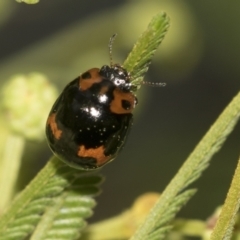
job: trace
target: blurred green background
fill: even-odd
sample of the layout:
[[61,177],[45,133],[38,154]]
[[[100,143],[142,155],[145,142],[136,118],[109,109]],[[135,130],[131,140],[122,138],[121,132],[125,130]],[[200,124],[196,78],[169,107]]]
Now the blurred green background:
[[[138,94],[139,103],[135,111],[134,125],[124,149],[116,160],[101,170],[106,179],[102,187],[104,192],[97,198],[98,202],[93,220],[109,217],[126,209],[138,195],[148,191],[162,191],[197,143],[240,88],[240,1],[228,1],[156,0],[106,0],[92,1],[42,0],[36,5],[19,4],[12,0],[1,0],[0,5],[0,86],[7,82],[12,75],[37,71],[46,74],[51,82],[57,85],[59,92],[70,81],[87,69],[109,64],[108,43],[110,36],[114,33],[119,33],[113,48],[113,62],[122,63],[138,37],[145,29],[152,16],[161,11],[166,11],[172,20],[170,30],[156,54],[146,77],[146,81],[165,82],[168,86],[160,88],[142,87]],[[216,206],[222,204],[231,180],[239,155],[240,128],[239,124],[200,180],[193,185],[200,190],[181,212],[180,216],[205,219],[213,212]],[[19,188],[23,187],[35,174],[51,155],[46,142],[30,142],[26,145],[21,174],[24,178],[19,183]]]

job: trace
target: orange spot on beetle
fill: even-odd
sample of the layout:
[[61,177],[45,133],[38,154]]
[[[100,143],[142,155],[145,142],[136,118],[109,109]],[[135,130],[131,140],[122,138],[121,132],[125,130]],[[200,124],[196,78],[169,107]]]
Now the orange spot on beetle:
[[89,89],[94,83],[98,83],[102,81],[102,77],[99,74],[99,68],[93,68],[88,71],[86,71],[90,74],[90,78],[85,79],[81,76],[87,73],[83,73],[80,77],[79,82],[79,89],[83,91]]
[[50,125],[51,130],[53,135],[56,139],[60,139],[61,138],[62,130],[59,129],[56,122],[56,114],[54,113],[52,114],[48,117],[47,124]]
[[[114,98],[110,105],[110,108],[111,112],[118,114],[122,114],[131,113],[133,110],[135,106],[135,96],[133,94],[129,94],[129,92],[124,92],[117,88],[113,91]],[[128,101],[130,104],[130,108],[128,109],[124,109],[122,105],[122,100]]]
[[78,156],[81,157],[90,157],[95,158],[97,162],[97,166],[99,167],[103,165],[110,160],[111,160],[111,156],[106,156],[104,153],[105,150],[103,146],[101,146],[97,148],[92,148],[86,149],[84,145],[82,145],[79,147]]

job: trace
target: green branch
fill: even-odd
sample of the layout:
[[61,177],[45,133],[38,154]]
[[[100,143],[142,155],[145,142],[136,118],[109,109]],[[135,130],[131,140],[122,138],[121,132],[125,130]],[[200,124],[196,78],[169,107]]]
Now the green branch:
[[[134,235],[130,240],[140,240],[151,239],[150,236],[155,231],[159,231],[159,228],[165,228],[172,219],[177,212],[179,210],[174,203],[178,195],[190,184],[194,181],[199,178],[202,173],[207,167],[213,155],[220,149],[227,137],[232,131],[239,119],[240,113],[240,92],[226,108],[214,124],[200,142],[172,180],[165,190],[161,196],[159,200],[153,208],[142,225],[138,229]],[[161,226],[161,219],[165,219],[165,221]],[[157,239],[164,239],[164,235],[160,235],[162,236]],[[172,210],[175,214],[174,214],[168,209],[172,207]],[[167,215],[169,211],[172,214]]]
[[220,240],[218,239],[230,240],[232,235],[236,218],[237,213],[239,209],[240,203],[240,159],[239,159],[237,167],[228,193],[225,202],[223,206],[219,217],[212,234],[210,239],[213,240]]

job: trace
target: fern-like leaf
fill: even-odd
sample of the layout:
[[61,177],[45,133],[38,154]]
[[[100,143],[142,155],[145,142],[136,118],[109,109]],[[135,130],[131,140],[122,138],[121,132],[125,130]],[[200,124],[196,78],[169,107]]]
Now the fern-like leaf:
[[[209,162],[212,157],[221,147],[227,137],[231,132],[238,121],[240,116],[240,92],[232,101],[222,113],[214,124],[203,138],[183,165],[162,194],[159,200],[153,208],[143,224],[139,228],[131,239],[132,240],[143,240],[148,239],[148,236],[156,230],[156,225],[159,225],[160,220],[159,216],[165,220],[165,223],[159,228],[165,228],[168,224],[173,218],[179,209],[179,207],[173,210],[172,214],[168,215],[167,216],[169,207],[178,197],[179,193],[188,186],[199,177],[209,164]],[[164,239],[163,237],[159,237],[159,240]]]
[[86,225],[85,219],[93,214],[91,209],[95,206],[95,202],[92,197],[96,195],[99,191],[98,186],[97,186],[101,181],[101,177],[97,176],[79,176],[61,195],[54,200],[54,205],[50,206],[46,211],[42,217],[40,222],[35,230],[32,235],[31,240],[45,240],[56,239],[66,240],[70,239],[74,240],[79,238],[81,231]]
[[[88,176],[89,173],[70,168],[70,167],[63,163],[58,158],[53,157],[47,165],[30,184],[16,199],[9,210],[4,214],[0,220],[0,239],[3,240],[17,240],[25,239],[29,234],[30,236],[41,219],[47,212],[55,208],[61,199],[63,204],[67,204],[70,197],[72,196],[71,201],[74,202],[74,193],[81,193],[79,197],[83,200],[78,202],[78,208],[82,203],[83,209],[80,211],[90,211],[91,204],[91,200],[85,198],[95,195],[99,191],[97,186],[95,185],[101,182],[101,177],[97,176]],[[83,219],[91,213],[86,213],[84,218],[84,214],[78,216],[78,223],[83,222]],[[72,194],[68,196],[67,192]],[[85,204],[89,202],[90,206]],[[76,182],[77,186],[72,183]],[[63,200],[63,196],[65,196],[65,200]]]
[[[158,239],[163,239],[172,227],[169,223],[174,217],[177,211],[178,212],[181,208],[182,206],[186,204],[191,197],[195,194],[196,190],[194,189],[189,189],[191,190],[187,190],[177,196],[175,200],[169,205],[164,214],[164,216],[158,216],[158,220],[156,222],[155,230],[152,231],[149,235],[147,239],[151,240]],[[159,238],[154,238],[157,237]]]
[[235,227],[237,213],[238,213],[240,205],[240,184],[239,186],[240,178],[240,158],[238,162],[238,163],[234,176],[232,180],[231,185],[226,198],[219,217],[217,222],[211,235],[211,240],[217,240],[219,239],[228,240],[232,239],[233,231],[236,226]]
[[132,50],[123,64],[123,67],[127,69],[131,73],[132,83],[137,86],[140,86],[144,76],[147,71],[152,58],[155,52],[159,46],[163,39],[169,27],[169,19],[165,13],[160,13],[153,17],[148,26],[146,30],[140,37],[134,46]]

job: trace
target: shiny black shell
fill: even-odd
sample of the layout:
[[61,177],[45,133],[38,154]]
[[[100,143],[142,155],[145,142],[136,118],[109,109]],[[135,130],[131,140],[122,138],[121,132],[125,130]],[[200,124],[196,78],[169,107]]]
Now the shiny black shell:
[[75,168],[89,170],[101,167],[115,158],[123,146],[132,123],[133,119],[132,111],[138,101],[131,90],[132,88],[127,71],[117,64],[112,66],[104,66],[100,69],[96,68],[91,69],[80,76],[68,84],[54,104],[49,115],[46,126],[46,134],[49,146],[54,153],[67,164]]

